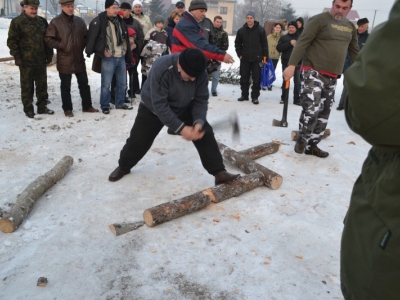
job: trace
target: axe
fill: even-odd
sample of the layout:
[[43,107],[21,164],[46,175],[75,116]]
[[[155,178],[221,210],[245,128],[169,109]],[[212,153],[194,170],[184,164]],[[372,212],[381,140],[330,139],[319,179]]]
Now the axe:
[[235,140],[239,140],[240,136],[240,132],[239,121],[238,116],[236,112],[231,112],[229,116],[214,122],[210,123],[210,125],[212,128],[217,130],[222,129],[228,127],[228,128],[232,128],[232,138]]
[[285,88],[283,94],[284,95],[283,100],[284,104],[283,109],[283,113],[282,120],[280,121],[273,119],[272,124],[273,126],[282,127],[288,127],[287,117],[288,105],[289,91],[290,83],[290,79],[285,81]]

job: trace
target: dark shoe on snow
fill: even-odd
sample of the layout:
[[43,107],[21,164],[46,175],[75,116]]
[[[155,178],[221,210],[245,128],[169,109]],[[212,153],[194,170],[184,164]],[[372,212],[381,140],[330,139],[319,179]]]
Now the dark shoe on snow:
[[28,118],[34,118],[35,115],[34,112],[27,112],[26,115]]
[[64,111],[65,116],[68,117],[74,117],[74,116],[71,110],[66,110],[68,111]]
[[294,105],[301,106],[301,103],[298,101],[293,102]]
[[217,92],[212,92],[212,96],[216,97],[217,96]]
[[240,177],[240,174],[232,174],[226,171],[219,171],[215,176],[215,185],[223,184],[231,182],[236,179]]
[[104,109],[102,109],[103,114],[109,114],[110,113],[110,109],[106,108]]
[[247,97],[242,96],[236,100],[240,101],[247,101],[250,99]]
[[294,151],[299,154],[303,154],[305,150],[306,143],[303,141],[299,139],[299,141],[298,139],[295,145],[294,150]]
[[258,99],[252,99],[252,103],[256,105],[260,103],[259,102]]
[[99,112],[99,110],[92,107],[88,108],[90,109],[84,109],[83,112],[88,113],[95,113]]
[[40,111],[38,111],[38,114],[46,114],[53,115],[54,113],[54,111],[49,109],[46,107],[46,108]]
[[313,155],[321,158],[325,158],[325,157],[329,156],[329,153],[325,151],[322,150],[315,145],[316,146],[311,146],[310,150],[305,150],[304,154],[305,153],[307,155]]
[[344,110],[344,107],[339,105],[337,108],[338,111]]
[[121,106],[123,107],[116,107],[116,109],[131,110],[133,109],[133,107],[125,105]]
[[109,176],[109,181],[110,181],[114,182],[119,180],[124,176],[130,173],[130,170],[127,171],[122,169],[119,167],[117,167]]

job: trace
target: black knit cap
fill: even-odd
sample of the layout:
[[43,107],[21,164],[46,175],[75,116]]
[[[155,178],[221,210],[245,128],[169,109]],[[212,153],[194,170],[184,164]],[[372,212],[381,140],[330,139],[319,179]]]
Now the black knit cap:
[[132,8],[130,4],[126,2],[122,2],[120,6],[120,9],[127,9],[131,10]]
[[205,9],[207,12],[207,5],[205,1],[203,0],[192,0],[191,2],[188,10],[190,11],[200,9]]
[[192,77],[198,77],[203,74],[205,73],[206,65],[207,67],[207,62],[206,58],[202,52],[202,51],[196,48],[187,48],[180,53],[179,58],[179,63],[185,73]]
[[294,26],[296,29],[297,31],[298,27],[297,22],[295,21],[290,21],[287,26],[289,27],[290,26]]
[[362,25],[370,23],[368,22],[370,21],[366,18],[361,18],[363,19],[359,19],[357,22],[357,25],[359,26]]
[[106,9],[110,7],[115,4],[118,6],[119,6],[119,5],[118,1],[114,0],[106,0],[105,3],[105,7]]

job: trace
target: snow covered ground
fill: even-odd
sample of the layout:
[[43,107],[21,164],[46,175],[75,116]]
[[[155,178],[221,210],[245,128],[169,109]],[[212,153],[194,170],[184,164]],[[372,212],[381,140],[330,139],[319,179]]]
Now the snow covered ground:
[[[106,179],[117,165],[119,153],[128,135],[136,114],[137,102],[133,111],[111,111],[110,115],[82,113],[77,84],[73,79],[72,90],[75,118],[65,118],[61,106],[58,74],[54,65],[48,68],[49,105],[56,115],[30,119],[25,117],[20,99],[19,72],[12,62],[0,63],[1,94],[0,99],[0,210],[5,212],[29,183],[49,170],[65,155],[73,156],[75,162],[68,174],[38,200],[27,219],[13,234],[0,233],[0,299],[292,299],[341,299],[339,268],[340,237],[351,191],[370,146],[348,128],[342,113],[333,108],[328,126],[333,134],[320,143],[321,148],[330,152],[330,157],[323,159],[294,153],[290,133],[297,128],[301,108],[290,104],[288,115],[289,128],[272,127],[272,119],[281,119],[283,106],[279,104],[281,79],[276,81],[272,92],[262,91],[259,105],[235,100],[240,96],[240,86],[218,85],[219,97],[210,97],[209,122],[221,120],[231,111],[238,111],[241,125],[241,142],[232,141],[230,130],[216,130],[216,139],[238,151],[275,140],[283,144],[277,153],[256,161],[282,175],[284,180],[281,188],[275,191],[262,187],[197,212],[153,228],[143,227],[116,238],[107,227],[111,223],[141,221],[144,209],[191,194],[213,186],[213,178],[202,167],[194,146],[178,137],[169,135],[164,129],[145,158],[122,180],[112,183]],[[94,106],[99,109],[100,75],[90,71],[91,62],[87,63]],[[0,19],[0,57],[10,56],[6,44],[9,20]],[[38,277],[48,277],[47,287],[36,287]],[[335,96],[338,102],[342,88],[341,79]],[[229,53],[235,55],[232,36]],[[227,165],[228,171],[239,172],[234,167]],[[279,65],[276,77],[282,76]]]

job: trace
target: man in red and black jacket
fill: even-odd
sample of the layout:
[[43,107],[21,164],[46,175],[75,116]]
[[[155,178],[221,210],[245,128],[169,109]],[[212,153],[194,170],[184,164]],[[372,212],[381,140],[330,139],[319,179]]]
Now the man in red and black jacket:
[[213,45],[209,44],[208,40],[205,39],[203,32],[198,22],[200,22],[204,19],[207,9],[207,5],[204,0],[192,0],[189,7],[189,12],[185,11],[182,16],[182,17],[173,30],[172,47],[172,53],[181,52],[187,48],[197,48],[201,50],[207,59],[213,59],[218,61],[222,61],[226,63],[233,63],[234,61],[233,57],[224,51]]

